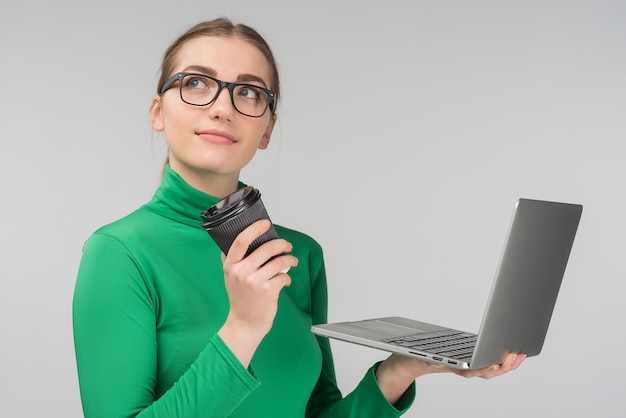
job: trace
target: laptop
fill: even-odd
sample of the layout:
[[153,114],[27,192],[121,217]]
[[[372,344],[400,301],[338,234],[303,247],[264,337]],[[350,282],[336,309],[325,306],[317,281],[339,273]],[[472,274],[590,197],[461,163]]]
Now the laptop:
[[461,369],[478,369],[503,362],[508,352],[523,353],[530,357],[538,355],[541,351],[573,244],[582,212],[582,205],[521,198],[517,201],[480,328],[477,334],[401,317],[389,317],[339,323],[314,325],[311,330],[314,334],[383,350]]

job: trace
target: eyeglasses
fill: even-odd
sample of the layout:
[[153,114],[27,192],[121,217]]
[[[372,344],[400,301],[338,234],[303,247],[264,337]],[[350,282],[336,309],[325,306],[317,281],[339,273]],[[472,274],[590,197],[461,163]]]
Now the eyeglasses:
[[248,84],[224,82],[213,77],[202,74],[181,72],[175,74],[165,82],[160,91],[161,95],[170,88],[177,80],[179,84],[180,96],[183,102],[195,106],[206,106],[214,102],[221,92],[223,88],[227,88],[230,93],[231,101],[235,110],[243,115],[256,118],[263,116],[269,107],[273,113],[276,100],[276,94],[272,91],[259,86]]

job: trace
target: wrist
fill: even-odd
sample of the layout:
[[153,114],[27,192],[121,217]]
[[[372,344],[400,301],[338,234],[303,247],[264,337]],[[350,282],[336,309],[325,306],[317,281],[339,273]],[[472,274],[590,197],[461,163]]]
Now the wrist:
[[229,316],[224,324],[217,334],[239,360],[244,367],[248,367],[255,352],[263,338],[265,335],[258,335],[258,333],[248,329]]
[[391,404],[395,404],[414,381],[415,379],[427,374],[440,372],[443,370],[440,366],[404,356],[393,354],[381,363],[379,365],[376,371],[376,378],[381,390]]
[[396,358],[397,356],[393,355],[388,358],[379,364],[376,370],[375,376],[381,391],[390,403],[395,405],[413,382],[417,376],[411,372],[403,363],[401,359]]

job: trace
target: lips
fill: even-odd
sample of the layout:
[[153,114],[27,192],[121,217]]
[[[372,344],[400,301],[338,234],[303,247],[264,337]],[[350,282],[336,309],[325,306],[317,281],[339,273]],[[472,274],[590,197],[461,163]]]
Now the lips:
[[218,130],[211,129],[209,130],[203,130],[195,132],[198,137],[204,141],[216,144],[227,145],[231,145],[237,142],[234,136],[233,136],[227,132]]

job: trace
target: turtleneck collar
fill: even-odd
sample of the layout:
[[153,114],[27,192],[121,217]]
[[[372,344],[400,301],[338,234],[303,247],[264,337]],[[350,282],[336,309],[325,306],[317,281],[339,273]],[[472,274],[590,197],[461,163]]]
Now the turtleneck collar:
[[[154,196],[151,201],[143,207],[175,221],[197,228],[201,228],[201,220],[200,213],[219,201],[220,199],[205,193],[187,184],[183,178],[171,168],[168,163],[165,168],[160,187],[156,191]],[[240,182],[238,188],[244,187],[246,185]]]

